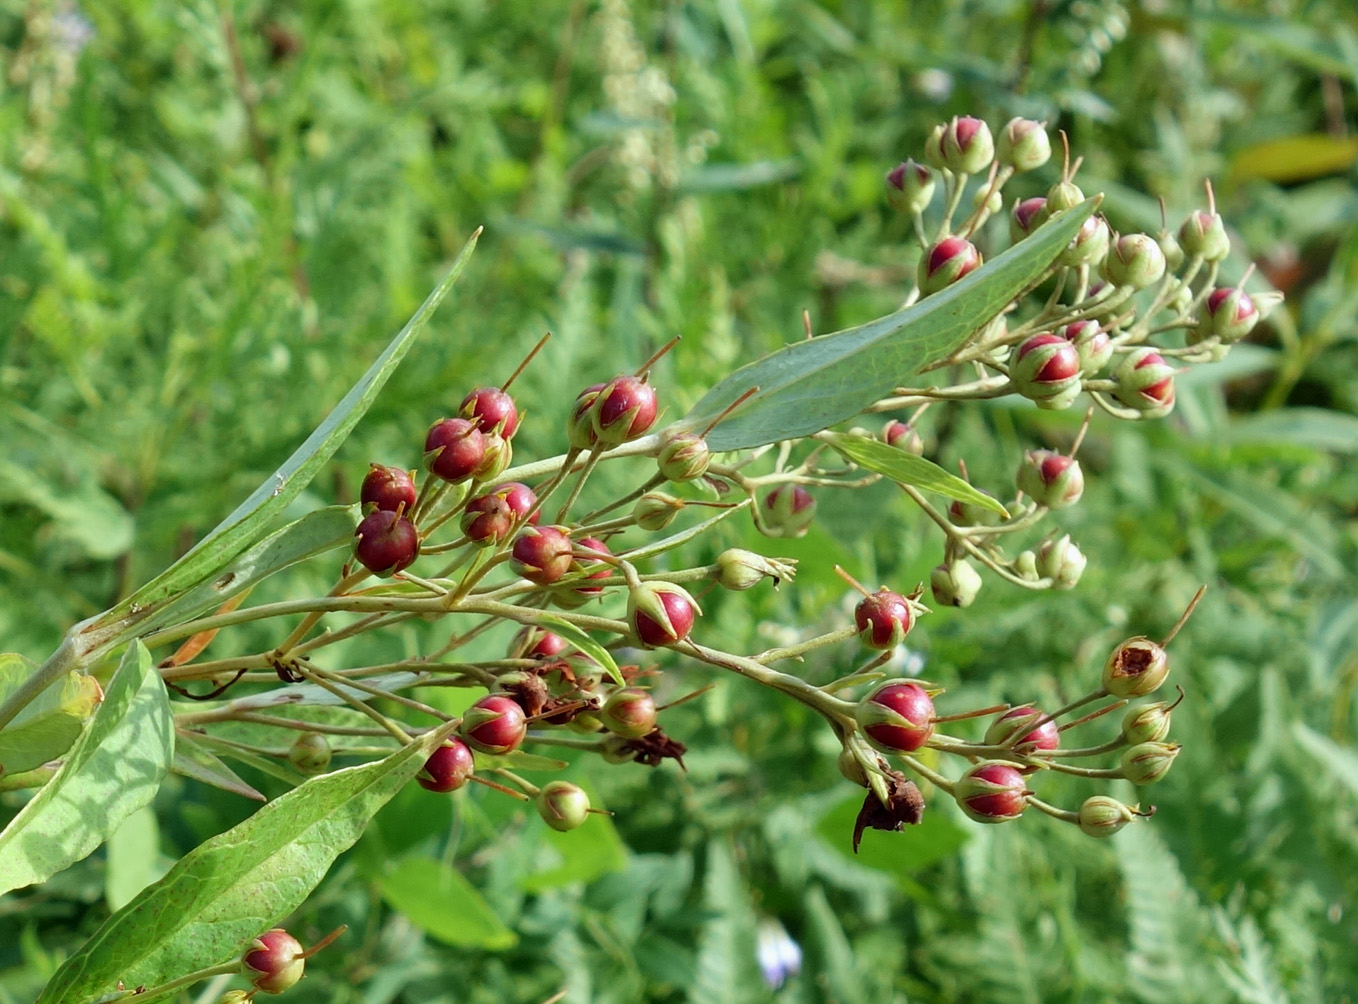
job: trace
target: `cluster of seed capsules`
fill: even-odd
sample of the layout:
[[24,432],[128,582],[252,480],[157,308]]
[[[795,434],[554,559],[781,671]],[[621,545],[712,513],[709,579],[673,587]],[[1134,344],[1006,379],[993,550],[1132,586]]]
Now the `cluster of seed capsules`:
[[[1084,393],[1109,412],[1125,419],[1167,416],[1175,404],[1175,367],[1169,360],[1195,362],[1219,359],[1281,301],[1279,293],[1249,294],[1241,287],[1217,286],[1219,268],[1230,253],[1230,239],[1208,188],[1208,208],[1191,213],[1175,233],[1163,228],[1157,235],[1114,232],[1102,215],[1091,215],[1059,258],[1048,305],[1035,316],[1011,326],[1003,314],[961,358],[1009,378],[1007,388],[1046,409],[1067,409]],[[924,164],[908,159],[886,174],[888,201],[912,217],[921,249],[914,297],[935,294],[978,268],[984,257],[974,241],[987,221],[1003,212],[1003,186],[1015,176],[1038,169],[1049,161],[1053,150],[1044,123],[1015,117],[994,136],[984,120],[961,116],[936,127],[924,147]],[[1018,244],[1056,213],[1079,206],[1086,197],[1074,180],[1080,161],[1070,164],[1068,154],[1059,179],[1042,195],[1014,200],[1009,216],[1009,241]],[[939,176],[944,180],[944,219],[933,235],[925,227],[924,214],[933,202]],[[953,224],[969,178],[980,176],[970,216]],[[1147,340],[1173,332],[1182,332],[1182,345],[1150,346]]]
[[[839,762],[841,773],[856,783],[873,789],[867,796],[854,838],[855,848],[865,827],[893,830],[920,821],[924,799],[880,754],[898,757],[908,768],[951,795],[966,816],[980,823],[1002,823],[1016,819],[1031,807],[1077,826],[1088,835],[1106,838],[1137,818],[1149,816],[1155,809],[1128,805],[1106,794],[1092,795],[1076,810],[1064,810],[1040,800],[1029,786],[1035,774],[1047,770],[1097,779],[1122,779],[1142,787],[1164,779],[1180,749],[1167,741],[1175,702],[1157,701],[1127,707],[1130,701],[1155,693],[1166,683],[1170,669],[1165,645],[1140,635],[1120,643],[1106,659],[1099,688],[1050,713],[1033,704],[1003,706],[940,716],[934,704],[942,689],[919,680],[891,680],[878,684],[853,707],[857,731],[847,736]],[[864,596],[854,611],[862,642],[870,648],[886,650],[899,644],[912,625],[918,608],[914,600],[884,589]],[[1126,707],[1118,734],[1111,740],[1094,746],[1074,747],[1062,745],[1064,732]],[[937,773],[912,755],[925,748],[963,758],[970,765],[954,780]],[[980,741],[967,741],[939,732],[939,725],[995,714]],[[1120,754],[1117,766],[1092,768],[1071,765],[1066,761]],[[1110,702],[1067,723],[1061,721],[1105,698]]]
[[[1219,360],[1281,301],[1281,294],[1218,284],[1220,267],[1230,254],[1230,238],[1207,187],[1208,208],[1190,213],[1176,232],[1116,234],[1102,215],[1089,215],[1034,298],[1044,305],[1025,314],[1017,301],[947,361],[974,368],[974,381],[941,388],[900,388],[874,410],[916,405],[921,411],[938,402],[1020,395],[1044,410],[1066,409],[1086,394],[1092,405],[1121,420],[1155,419],[1170,414],[1176,401],[1175,377],[1186,364]],[[1053,149],[1044,123],[1015,117],[996,133],[978,117],[957,117],[935,128],[924,145],[922,163],[910,158],[886,173],[887,199],[911,219],[921,254],[909,301],[939,293],[982,265],[985,224],[1004,215],[1004,185],[1049,163]],[[958,504],[948,513],[954,526],[945,562],[931,578],[935,599],[941,604],[967,606],[981,586],[977,558],[1014,583],[1070,588],[1078,580],[1086,560],[1066,536],[1047,541],[1039,548],[1006,560],[989,528],[1002,520],[994,511]],[[1054,215],[1085,202],[1068,150],[1058,179],[1041,194],[1014,198],[1008,216],[1008,241],[1017,245]],[[1055,509],[1077,500],[1083,484],[1075,460],[1045,451],[1027,456],[1017,485],[1035,504]],[[883,439],[920,454],[923,443],[913,421],[888,423]],[[930,229],[924,215],[938,201],[943,205],[942,222]],[[970,214],[957,220],[970,181],[973,192]],[[961,545],[965,537],[984,545],[988,556]]]

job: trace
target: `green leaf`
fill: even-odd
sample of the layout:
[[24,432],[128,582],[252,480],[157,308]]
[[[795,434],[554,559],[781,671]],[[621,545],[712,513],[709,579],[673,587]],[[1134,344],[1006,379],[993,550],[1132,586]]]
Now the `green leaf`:
[[582,630],[569,622],[553,615],[545,614],[540,617],[539,623],[551,629],[579,651],[599,664],[616,684],[623,686],[624,682],[614,659],[608,650]]
[[708,842],[703,887],[703,905],[710,919],[704,925],[700,938],[695,968],[687,999],[692,1004],[739,1004],[760,999],[758,993],[762,986],[757,970],[754,908],[750,898],[750,887],[741,873],[729,843],[719,838]]
[[854,435],[838,433],[827,433],[822,438],[847,459],[861,467],[884,476],[896,482],[965,502],[978,505],[1007,517],[1009,513],[998,500],[980,491],[965,481],[926,459],[877,441]]
[[444,277],[385,350],[319,426],[286,462],[184,557],[103,616],[98,623],[109,624],[148,608],[156,607],[213,576],[249,548],[330,459],[371,405],[464,269],[481,233],[474,233]]
[[126,552],[133,542],[133,518],[116,498],[98,486],[91,477],[68,489],[38,480],[32,470],[0,459],[0,500],[23,502],[43,512],[51,521],[51,531],[56,538],[75,548],[83,555],[96,560],[110,560]]
[[0,893],[41,882],[91,853],[127,816],[150,802],[168,770],[173,752],[173,726],[165,688],[144,645],[137,641],[130,645],[110,683],[103,703],[53,779],[26,804],[0,835]]
[[817,957],[812,960],[820,963],[816,968],[822,973],[831,999],[849,1004],[865,1004],[864,988],[856,967],[853,951],[837,916],[819,885],[813,885],[805,892],[804,903],[811,938],[808,947]]
[[109,837],[107,843],[107,865],[105,875],[105,898],[110,910],[116,911],[126,905],[154,879],[159,856],[159,828],[156,816],[150,807],[145,806],[127,817]]
[[[85,674],[70,672],[47,688],[0,731],[0,777],[26,772],[58,758],[68,750],[78,737],[84,722],[94,711],[98,703],[99,689],[97,681]],[[15,653],[0,653],[0,703],[32,676],[35,666],[30,661]]]
[[63,1004],[114,989],[120,979],[127,986],[162,984],[191,971],[217,965],[238,954],[250,940],[295,910],[324,876],[335,857],[358,839],[371,816],[420,769],[432,748],[444,739],[447,729],[432,732],[385,759],[314,778],[263,807],[239,825],[203,843],[180,860],[168,874],[111,917],[55,974],[36,1004]]
[[767,160],[748,163],[712,163],[700,165],[684,171],[679,179],[678,188],[681,193],[690,194],[741,191],[789,180],[801,174],[801,165],[798,160],[789,158],[781,160]]
[[420,857],[401,860],[394,870],[380,878],[378,884],[384,900],[432,937],[451,945],[497,950],[513,947],[517,942],[517,935],[507,928],[482,897],[461,873],[442,862]]
[[[611,818],[605,815],[591,814],[583,825],[571,831],[559,832],[543,826],[539,844],[548,851],[551,859],[544,868],[521,876],[517,884],[525,892],[537,892],[579,883],[589,883],[603,875],[624,870],[628,861],[627,851]],[[596,805],[597,801],[594,791],[586,785],[582,785]]]
[[171,767],[174,772],[197,781],[262,802],[266,801],[265,796],[243,780],[213,753],[202,746],[194,733],[177,728],[176,735],[175,752]]
[[1342,454],[1358,454],[1358,417],[1329,409],[1297,407],[1261,412],[1245,416],[1233,422],[1222,432],[1226,441],[1236,443],[1279,443],[1294,444]]
[[1091,198],[1079,206],[1058,215],[1033,234],[950,287],[897,312],[845,331],[794,342],[736,371],[713,387],[680,423],[687,428],[703,428],[753,388],[757,390],[706,436],[711,449],[722,451],[750,448],[820,432],[854,416],[928,365],[946,357],[1016,297],[1039,281],[1099,203]]
[[926,813],[924,822],[895,832],[865,829],[857,856],[852,853],[851,836],[863,798],[857,794],[835,805],[821,819],[815,828],[823,839],[846,857],[858,863],[893,875],[908,894],[919,888],[913,877],[918,871],[954,856],[970,836],[969,832],[955,825],[940,813]]
[[145,632],[193,618],[204,611],[218,608],[229,599],[283,569],[321,553],[351,544],[359,517],[358,506],[331,506],[314,511],[287,525],[260,541],[210,579],[183,594],[149,620],[139,625],[138,631]]
[[500,767],[516,770],[545,771],[560,771],[569,766],[568,761],[532,754],[522,750],[514,750],[502,755],[494,756],[477,752],[474,756],[479,768],[482,763],[488,768]]
[[1310,755],[1321,769],[1353,795],[1358,796],[1358,754],[1299,721],[1293,724],[1293,733],[1298,745]]
[[1234,180],[1260,179],[1282,184],[1288,184],[1346,171],[1358,158],[1358,139],[1337,137],[1322,133],[1302,134],[1255,143],[1238,150],[1232,158],[1230,172]]

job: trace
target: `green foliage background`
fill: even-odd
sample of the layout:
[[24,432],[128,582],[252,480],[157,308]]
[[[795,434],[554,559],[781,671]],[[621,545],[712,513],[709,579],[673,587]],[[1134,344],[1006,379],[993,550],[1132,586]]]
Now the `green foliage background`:
[[[909,639],[953,708],[1080,693],[1118,639],[1164,631],[1200,582],[1213,588],[1173,653],[1187,699],[1174,718],[1185,752],[1153,796],[1157,818],[1100,844],[1044,817],[992,829],[967,824],[940,799],[910,834],[868,834],[859,859],[846,854],[857,792],[837,776],[832,736],[802,709],[736,680],[673,712],[668,730],[689,744],[688,771],[578,764],[570,769],[617,815],[563,838],[492,792],[433,809],[423,791],[401,792],[290,924],[310,937],[346,922],[352,931],[286,999],[301,1002],[534,1002],[566,987],[569,1001],[1082,1001],[1209,1002],[1343,1001],[1358,998],[1358,712],[1358,531],[1358,238],[1354,162],[1358,22],[1345,3],[699,0],[692,2],[237,2],[3,0],[0,15],[0,648],[41,659],[71,622],[110,606],[213,526],[302,440],[400,327],[477,224],[488,228],[458,290],[324,478],[302,495],[291,514],[352,497],[368,459],[412,465],[425,427],[476,384],[501,380],[545,329],[556,336],[522,382],[519,458],[556,452],[573,392],[683,334],[658,379],[673,418],[734,366],[799,335],[803,307],[824,332],[894,309],[912,263],[906,226],[882,202],[880,176],[950,114],[1032,115],[1065,129],[1117,229],[1155,229],[1161,194],[1174,221],[1199,204],[1209,176],[1234,237],[1233,279],[1253,260],[1290,295],[1287,310],[1224,363],[1194,374],[1169,421],[1128,428],[1097,420],[1083,455],[1091,486],[1064,523],[1092,560],[1075,593],[1029,595],[990,581],[974,608],[930,615]],[[250,814],[246,800],[175,778],[99,853],[38,889],[0,899],[0,1003],[26,1001],[114,907],[200,842]],[[739,543],[803,560],[795,589],[711,598],[706,627],[742,645],[847,616],[836,560],[865,582],[912,586],[939,560],[939,541],[901,496],[884,489],[825,499],[811,537],[775,545],[732,526],[709,549]],[[941,410],[932,446],[941,463],[965,458],[978,485],[1007,485],[1022,449],[1068,434],[1073,418],[1000,405]],[[779,991],[765,987],[755,960],[756,924],[779,920],[806,952],[802,974]],[[808,679],[829,681],[853,656],[850,648],[805,667]],[[1049,781],[1044,798],[1074,805],[1088,790]],[[323,590],[330,568],[294,575],[288,589]],[[710,680],[680,668],[673,697]],[[248,779],[272,796],[285,786],[257,772]],[[0,794],[4,819],[23,801]]]

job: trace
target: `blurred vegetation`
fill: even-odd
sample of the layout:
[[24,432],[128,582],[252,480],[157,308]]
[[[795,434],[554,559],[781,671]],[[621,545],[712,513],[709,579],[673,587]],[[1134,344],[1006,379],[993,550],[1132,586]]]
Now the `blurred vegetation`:
[[[1234,238],[1233,279],[1252,261],[1290,300],[1248,344],[1185,384],[1171,419],[1129,428],[1097,418],[1082,455],[1091,485],[1065,523],[1092,561],[1075,593],[1029,595],[991,581],[971,610],[935,612],[910,637],[910,648],[958,707],[1079,694],[1122,636],[1164,631],[1203,581],[1209,597],[1176,644],[1179,764],[1154,792],[1157,818],[1100,844],[1044,817],[992,829],[968,824],[941,799],[909,834],[868,833],[857,860],[846,849],[859,794],[836,773],[833,736],[804,709],[735,680],[674,711],[666,729],[690,745],[687,768],[572,767],[616,815],[587,841],[562,838],[495,793],[464,792],[449,810],[407,790],[390,804],[290,926],[313,935],[347,922],[347,940],[316,959],[289,1002],[534,1002],[566,987],[568,1001],[1021,1001],[1272,1002],[1358,1000],[1358,578],[1358,189],[1358,18],[1343,0],[903,3],[895,0],[805,0],[268,2],[0,0],[0,647],[41,659],[72,622],[101,610],[172,561],[274,469],[367,366],[478,224],[488,229],[456,294],[340,456],[333,481],[316,481],[298,506],[352,500],[367,460],[412,464],[424,429],[475,384],[502,380],[545,329],[556,336],[521,381],[520,459],[564,446],[560,420],[576,389],[684,335],[657,378],[673,417],[737,364],[799,335],[804,307],[818,332],[850,325],[898,306],[910,235],[881,197],[881,175],[951,114],[1040,117],[1065,130],[1115,228],[1155,230],[1163,195],[1171,222],[1201,204],[1207,177]],[[245,800],[176,779],[107,848],[37,890],[0,899],[0,1003],[27,1001],[109,910],[197,843],[249,814]],[[750,529],[724,527],[719,541],[801,558],[804,575],[783,593],[710,596],[709,628],[753,644],[847,616],[836,560],[865,582],[910,588],[939,560],[940,542],[902,497],[885,489],[823,500],[812,536],[770,547]],[[972,405],[936,415],[931,454],[948,465],[964,457],[977,484],[1007,484],[1023,448],[1065,440],[1078,416]],[[755,942],[776,921],[805,952],[801,973],[776,990],[760,975]],[[464,911],[461,874],[483,894],[498,922],[439,923]],[[804,667],[820,683],[840,674],[848,649]],[[1088,792],[1069,778],[1042,794],[1070,805]],[[669,697],[709,683],[693,670]]]

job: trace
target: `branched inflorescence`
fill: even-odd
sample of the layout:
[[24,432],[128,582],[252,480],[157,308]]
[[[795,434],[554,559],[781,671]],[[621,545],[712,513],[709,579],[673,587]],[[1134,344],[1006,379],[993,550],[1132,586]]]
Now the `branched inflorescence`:
[[[1032,808],[1102,837],[1153,811],[1094,794],[1076,810],[1060,809],[1037,796],[1044,771],[1149,785],[1165,776],[1179,749],[1166,741],[1173,704],[1129,702],[1158,691],[1170,671],[1163,641],[1133,637],[1110,653],[1099,686],[1054,711],[1031,704],[939,712],[940,688],[924,681],[883,678],[892,653],[924,613],[923,589],[861,591],[852,622],[787,647],[737,653],[703,630],[697,592],[793,581],[796,562],[732,548],[702,567],[663,568],[684,545],[743,510],[769,538],[805,535],[826,490],[861,487],[884,477],[876,465],[853,461],[852,439],[918,457],[926,451],[920,417],[931,407],[1016,395],[1043,409],[1067,409],[1083,398],[1117,420],[1164,417],[1174,406],[1177,367],[1220,358],[1276,303],[1217,283],[1230,244],[1208,190],[1208,209],[1193,213],[1175,234],[1116,234],[1101,216],[1089,217],[1038,288],[1008,305],[943,359],[863,410],[891,416],[880,434],[830,432],[730,453],[713,453],[707,435],[743,401],[701,428],[683,421],[656,432],[662,406],[650,373],[656,360],[582,390],[561,422],[566,453],[515,467],[512,448],[521,417],[509,385],[475,388],[426,434],[420,471],[374,464],[363,481],[353,555],[327,596],[230,610],[160,630],[146,643],[184,647],[162,663],[164,678],[188,697],[191,681],[210,681],[214,696],[236,680],[306,682],[372,719],[363,730],[262,715],[249,697],[180,715],[180,727],[200,730],[236,718],[306,731],[294,744],[272,752],[308,775],[329,768],[328,730],[399,744],[455,719],[409,691],[446,684],[485,690],[417,779],[431,792],[450,792],[476,780],[533,803],[549,826],[565,830],[582,824],[591,810],[587,793],[564,779],[538,786],[520,776],[523,746],[594,751],[609,762],[682,763],[684,744],[664,732],[651,685],[668,666],[699,663],[752,679],[818,711],[841,742],[840,772],[868,790],[853,843],[865,828],[893,829],[922,819],[925,798],[907,773],[952,796],[965,815],[985,824],[1012,820]],[[955,118],[928,137],[922,164],[909,159],[887,174],[887,193],[911,223],[922,253],[907,304],[942,291],[982,265],[989,222],[1007,215],[1010,240],[1021,243],[1047,219],[1084,202],[1070,158],[1047,195],[1003,205],[1004,185],[1050,159],[1050,140],[1042,124],[1015,118],[996,135],[977,118]],[[1022,456],[1006,502],[963,485],[950,505],[936,506],[909,477],[896,480],[944,536],[943,560],[929,583],[935,603],[966,608],[988,574],[1030,589],[1075,587],[1087,560],[1067,535],[1041,530],[1048,514],[1079,503],[1085,478],[1076,455],[1083,430],[1067,451],[1033,450]],[[334,644],[416,618],[446,623],[446,641],[418,657],[370,666],[327,666]],[[208,639],[225,627],[270,618],[289,620],[274,647],[247,657],[195,661]],[[866,650],[862,665],[822,687],[778,667],[857,638]],[[630,465],[636,489],[602,504],[583,489],[600,464]],[[501,658],[459,661],[459,650],[499,624],[516,630]],[[1070,730],[1125,707],[1117,736],[1087,747],[1067,742]],[[950,735],[952,722],[992,719],[979,740]],[[926,765],[924,750],[957,758],[956,772]]]

